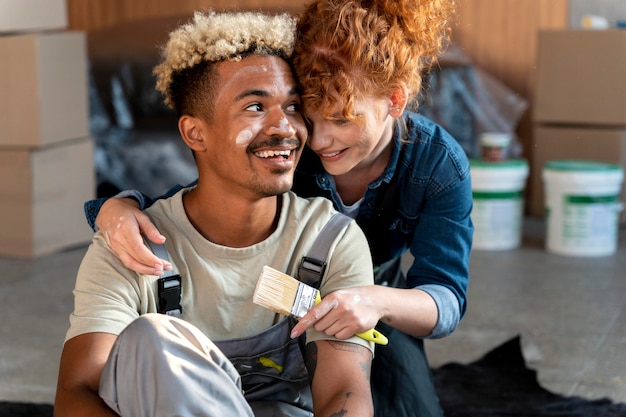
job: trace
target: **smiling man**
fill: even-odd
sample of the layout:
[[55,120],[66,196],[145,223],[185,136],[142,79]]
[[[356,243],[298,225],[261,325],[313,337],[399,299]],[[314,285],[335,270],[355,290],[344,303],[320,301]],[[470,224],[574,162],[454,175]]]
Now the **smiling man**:
[[[177,276],[161,278],[132,272],[107,248],[105,236],[97,232],[82,262],[74,289],[75,303],[61,359],[55,409],[55,416],[294,416],[373,416],[369,379],[373,345],[357,337],[340,340],[310,328],[302,341],[288,337],[295,322],[252,303],[255,285],[264,264],[294,276],[300,261],[310,250],[318,233],[335,212],[327,199],[300,199],[290,192],[294,171],[308,134],[299,110],[300,100],[288,61],[293,45],[295,21],[287,15],[272,16],[255,13],[196,13],[193,21],[176,29],[163,49],[163,60],[155,69],[158,90],[164,94],[166,103],[178,113],[180,135],[193,152],[199,175],[198,183],[152,205],[147,212],[168,240],[164,246],[153,248],[167,254]],[[323,296],[339,288],[372,284],[372,266],[367,242],[359,227],[352,221],[333,243],[326,273],[320,288]]]

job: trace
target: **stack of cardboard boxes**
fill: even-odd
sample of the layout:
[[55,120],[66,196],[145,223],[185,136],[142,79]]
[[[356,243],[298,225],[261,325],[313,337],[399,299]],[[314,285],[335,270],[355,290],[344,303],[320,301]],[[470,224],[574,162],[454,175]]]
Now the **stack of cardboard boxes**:
[[[530,215],[542,217],[544,213],[544,184],[542,178],[542,171],[546,161],[560,159],[586,160],[618,164],[626,169],[626,30],[581,30],[542,30],[539,35],[537,75],[533,118],[534,122],[531,179]],[[622,186],[621,201],[625,199],[626,183]],[[626,222],[626,214],[622,211],[621,222]]]
[[88,78],[86,40],[85,33],[67,30],[66,0],[0,0],[0,256],[29,258],[50,253],[89,241],[91,232],[84,219],[83,202],[95,196],[95,176],[93,158],[93,143],[89,136],[88,119]]

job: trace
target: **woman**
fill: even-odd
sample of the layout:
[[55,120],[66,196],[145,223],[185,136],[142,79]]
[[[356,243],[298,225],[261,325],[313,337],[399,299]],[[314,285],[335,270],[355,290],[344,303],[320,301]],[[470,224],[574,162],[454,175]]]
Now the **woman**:
[[[295,71],[301,85],[304,113],[311,123],[309,149],[303,154],[295,178],[294,191],[302,196],[323,196],[332,200],[337,209],[355,218],[368,237],[375,265],[376,285],[336,291],[306,315],[294,329],[292,336],[297,337],[310,325],[342,339],[375,326],[390,338],[389,346],[377,349],[372,375],[376,415],[410,416],[442,416],[421,339],[444,337],[453,332],[466,309],[466,294],[469,277],[469,259],[473,230],[470,218],[472,200],[468,159],[461,148],[440,126],[405,108],[420,90],[423,70],[428,69],[446,44],[454,2],[443,0],[317,0],[306,7],[298,24],[293,61]],[[160,273],[168,267],[144,247],[138,230],[159,244],[164,239],[134,204],[111,198],[103,207],[97,221],[114,250],[128,267],[144,273]],[[405,278],[401,266],[401,257],[408,249],[414,258]]]

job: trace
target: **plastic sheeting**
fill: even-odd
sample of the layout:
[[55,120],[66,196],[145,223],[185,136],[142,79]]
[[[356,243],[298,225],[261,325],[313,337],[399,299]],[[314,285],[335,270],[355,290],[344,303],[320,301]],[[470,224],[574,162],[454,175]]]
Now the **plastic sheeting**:
[[[520,119],[528,107],[528,102],[499,81],[480,68],[472,64],[468,57],[457,47],[452,45],[442,59],[440,68],[435,68],[424,78],[424,92],[418,97],[419,103],[418,111],[443,126],[461,145],[469,157],[478,157],[480,153],[479,137],[481,133],[492,132],[511,133],[515,139],[515,131]],[[515,140],[510,153],[513,158],[522,154],[519,140]]]
[[186,184],[197,178],[197,171],[191,152],[179,136],[175,114],[162,104],[162,99],[154,87],[154,81],[149,64],[141,64],[124,62],[118,66],[100,66],[91,71],[89,91],[90,121],[90,130],[95,143],[95,163],[99,197],[114,195],[120,190],[129,189],[137,189],[148,195],[155,196],[160,195],[176,184]]

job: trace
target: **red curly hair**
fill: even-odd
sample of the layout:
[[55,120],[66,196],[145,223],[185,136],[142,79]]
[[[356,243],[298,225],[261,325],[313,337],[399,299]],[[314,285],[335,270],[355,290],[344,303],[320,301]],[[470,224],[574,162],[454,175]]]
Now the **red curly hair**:
[[305,110],[318,112],[331,119],[331,110],[336,101],[330,93],[335,93],[346,102],[341,116],[349,120],[358,120],[353,113],[354,100],[365,95],[391,96],[392,92],[400,88],[406,88],[410,97],[414,97],[421,89],[423,71],[429,69],[443,51],[450,38],[450,22],[455,10],[455,0],[317,0],[307,5],[298,21],[293,59],[294,68],[301,86]]

